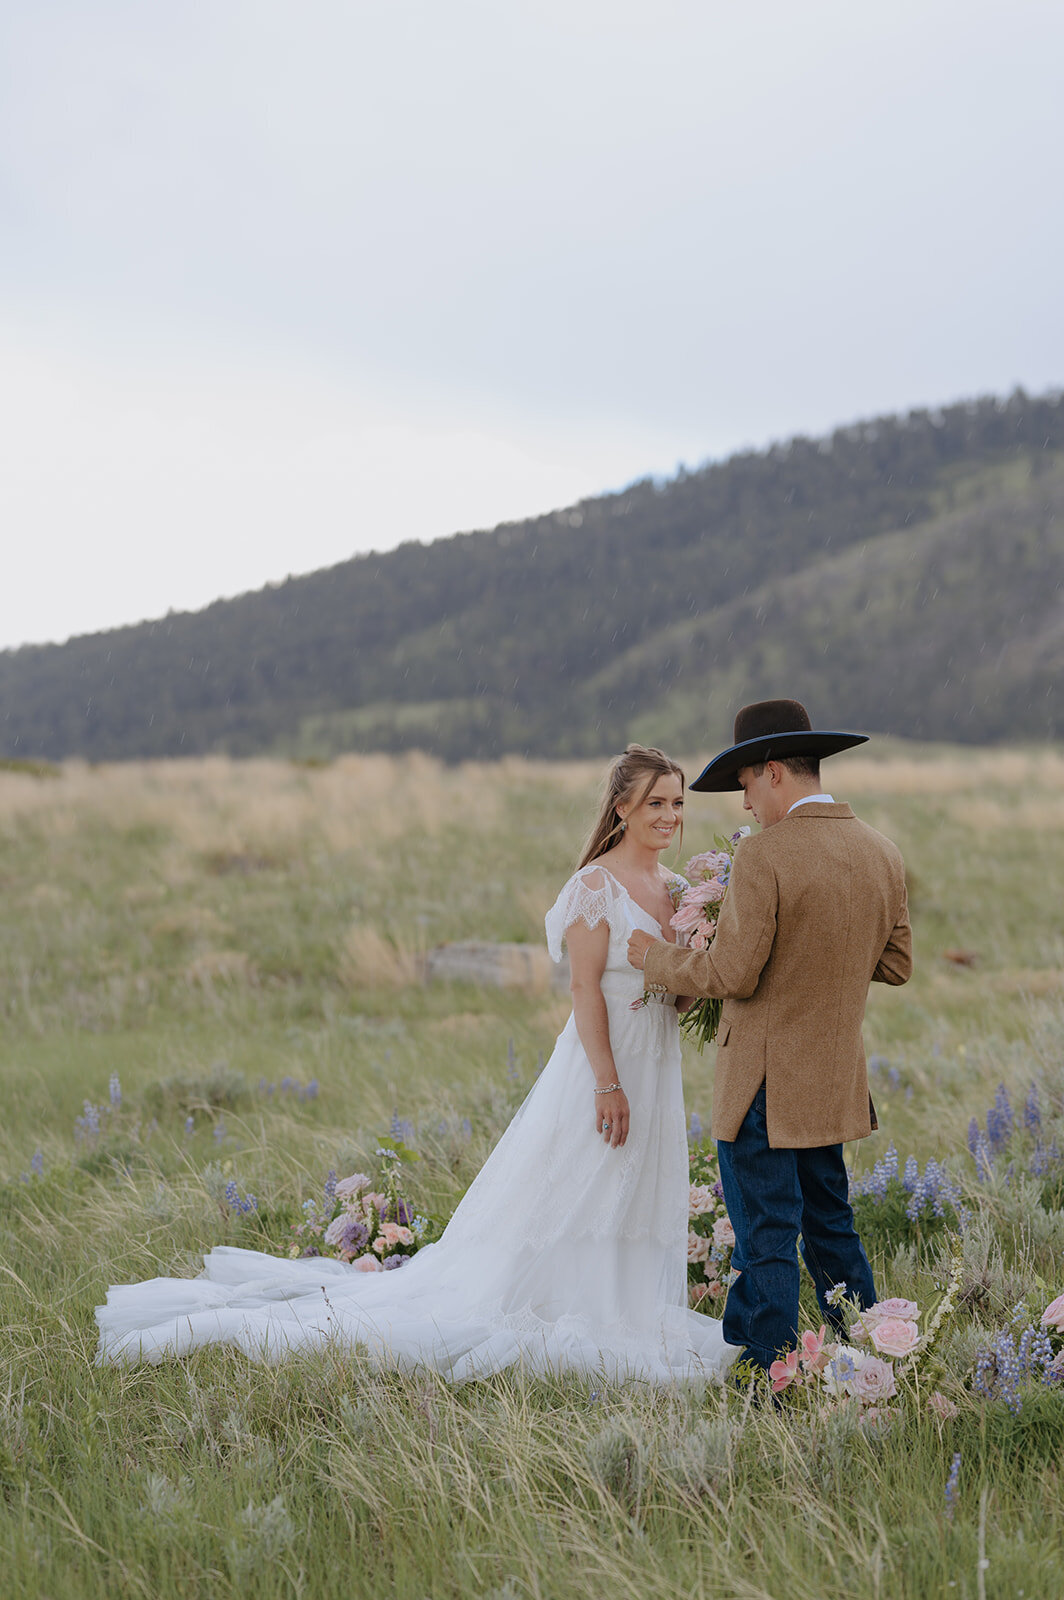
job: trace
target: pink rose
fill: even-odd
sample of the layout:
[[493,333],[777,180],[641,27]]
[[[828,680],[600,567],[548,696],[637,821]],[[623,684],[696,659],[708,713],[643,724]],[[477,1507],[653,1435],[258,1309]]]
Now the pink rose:
[[682,903],[704,906],[716,903],[722,898],[725,890],[723,885],[715,876],[690,887],[684,894]]
[[678,931],[685,931],[695,926],[703,917],[703,909],[700,903],[691,903],[685,898],[679,908],[670,919],[670,925]]
[[713,1226],[713,1243],[718,1249],[733,1248],[735,1244],[735,1234],[733,1226],[729,1218],[725,1216],[717,1219]]
[[689,1291],[689,1305],[694,1308],[709,1292],[709,1284],[698,1284],[692,1285]]
[[711,1280],[708,1285],[708,1291],[711,1298],[715,1299],[720,1297],[724,1292],[724,1286],[717,1280]]
[[387,1196],[373,1191],[363,1194],[361,1204],[364,1214],[368,1217],[371,1210],[375,1210],[380,1217],[385,1213],[389,1204]]
[[336,1183],[334,1193],[336,1198],[342,1201],[356,1199],[360,1192],[368,1187],[371,1180],[368,1176],[356,1173]]
[[719,870],[727,865],[730,858],[724,851],[707,851],[696,855],[689,859],[684,870],[684,875],[693,883],[705,874],[715,875]]
[[688,1249],[687,1258],[689,1263],[698,1263],[706,1260],[709,1253],[709,1241],[692,1230],[688,1236]]
[[693,950],[703,951],[709,948],[710,939],[704,935],[696,934],[691,937],[689,944],[689,948]]
[[377,1272],[382,1270],[382,1263],[374,1258],[374,1256],[366,1254],[356,1258],[350,1263],[354,1270],[365,1272]]
[[859,1366],[850,1384],[851,1393],[863,1403],[870,1403],[888,1399],[896,1393],[896,1386],[893,1368],[889,1362],[873,1357],[867,1357]]
[[689,1194],[689,1217],[693,1218],[715,1210],[716,1202],[708,1186],[691,1184]]
[[919,1316],[919,1308],[916,1302],[900,1298],[894,1298],[876,1302],[865,1315],[870,1315],[881,1321],[889,1317],[894,1317],[909,1321],[916,1321]]
[[874,1346],[883,1356],[899,1357],[910,1353],[918,1346],[920,1337],[918,1329],[913,1322],[895,1317],[888,1317],[876,1324],[871,1330],[871,1339]]
[[928,1410],[942,1422],[949,1420],[959,1414],[956,1404],[936,1390],[929,1397],[927,1403]]
[[1064,1293],[1052,1301],[1042,1314],[1041,1321],[1043,1326],[1054,1328],[1064,1333]]

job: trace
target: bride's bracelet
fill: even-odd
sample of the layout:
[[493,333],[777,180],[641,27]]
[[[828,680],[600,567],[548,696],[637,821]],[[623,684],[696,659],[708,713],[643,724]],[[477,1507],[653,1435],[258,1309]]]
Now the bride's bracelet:
[[621,1089],[619,1082],[615,1082],[607,1086],[600,1088],[596,1088],[593,1092],[597,1095],[607,1094]]

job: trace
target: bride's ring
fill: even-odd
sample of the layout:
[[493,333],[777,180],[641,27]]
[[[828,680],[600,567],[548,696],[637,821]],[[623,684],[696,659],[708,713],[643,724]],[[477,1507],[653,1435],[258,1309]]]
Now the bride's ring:
[[603,1133],[609,1133],[611,1130],[611,1125],[607,1123],[603,1123],[602,1128]]

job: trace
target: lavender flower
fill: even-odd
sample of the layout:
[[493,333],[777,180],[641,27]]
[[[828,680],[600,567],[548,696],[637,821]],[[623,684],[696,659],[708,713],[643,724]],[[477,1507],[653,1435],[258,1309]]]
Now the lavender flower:
[[410,1258],[401,1254],[397,1254],[387,1257],[383,1262],[383,1270],[387,1271],[397,1269],[404,1265]]
[[117,1072],[112,1072],[109,1082],[109,1090],[110,1104],[112,1109],[116,1110],[121,1107],[122,1099],[122,1094],[119,1076]]
[[952,1522],[957,1499],[961,1459],[961,1455],[959,1451],[954,1454],[949,1475],[945,1487],[945,1508],[947,1520]]
[[324,1243],[338,1250],[342,1255],[352,1258],[364,1252],[370,1240],[370,1231],[366,1224],[360,1217],[350,1213],[342,1213],[329,1224],[324,1236]]
[[86,1099],[83,1104],[83,1115],[75,1119],[75,1139],[79,1141],[85,1138],[95,1139],[99,1135],[101,1110]]
[[987,1113],[987,1137],[992,1150],[997,1151],[1010,1141],[1014,1128],[1014,1116],[1005,1085],[1001,1083],[998,1088],[993,1105]]
[[241,1197],[239,1187],[235,1180],[229,1180],[225,1187],[224,1198],[229,1210],[237,1214],[246,1214],[258,1208],[258,1202],[254,1195],[248,1194],[243,1198]]

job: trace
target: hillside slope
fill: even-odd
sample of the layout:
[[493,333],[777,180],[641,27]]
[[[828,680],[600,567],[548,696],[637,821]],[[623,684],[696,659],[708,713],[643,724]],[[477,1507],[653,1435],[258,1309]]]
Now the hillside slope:
[[594,754],[639,732],[676,742],[685,727],[705,738],[706,719],[726,732],[734,701],[787,687],[810,701],[822,717],[891,732],[977,741],[1056,733],[1060,714],[1053,687],[1060,656],[1059,468],[1064,458],[1064,397],[1017,394],[845,427],[823,441],[800,439],[524,522],[362,558],[189,614],[69,641],[0,654],[0,752],[6,756],[105,759],[222,750],[327,756],[336,750],[426,748],[450,758],[504,753]]

